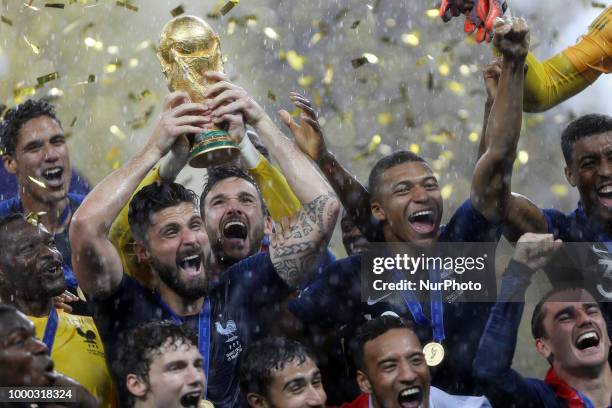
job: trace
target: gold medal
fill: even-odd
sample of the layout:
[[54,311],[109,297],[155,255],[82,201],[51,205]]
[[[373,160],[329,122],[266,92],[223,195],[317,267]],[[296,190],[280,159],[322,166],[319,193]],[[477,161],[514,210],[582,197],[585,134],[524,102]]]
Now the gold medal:
[[214,406],[210,401],[206,400],[201,400],[198,406],[198,408],[214,408]]
[[443,361],[445,353],[444,347],[440,343],[436,342],[430,342],[424,346],[423,351],[427,365],[431,367],[439,365]]

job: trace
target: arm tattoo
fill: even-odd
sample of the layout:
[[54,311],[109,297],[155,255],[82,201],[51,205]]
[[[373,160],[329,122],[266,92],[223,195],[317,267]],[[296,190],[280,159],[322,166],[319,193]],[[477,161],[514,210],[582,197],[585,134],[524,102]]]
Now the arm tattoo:
[[334,226],[338,211],[337,199],[333,193],[327,193],[316,198],[312,201],[304,205],[297,215],[297,220],[291,227],[290,237],[284,240],[280,240],[275,247],[270,248],[270,254],[274,267],[281,278],[286,281],[288,285],[294,286],[302,281],[307,281],[311,272],[315,271],[319,263],[322,250],[327,243]]

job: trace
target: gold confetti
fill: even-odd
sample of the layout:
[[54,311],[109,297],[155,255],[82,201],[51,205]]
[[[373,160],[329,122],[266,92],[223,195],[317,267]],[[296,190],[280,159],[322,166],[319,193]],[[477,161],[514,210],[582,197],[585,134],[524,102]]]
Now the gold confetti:
[[591,6],[595,8],[602,8],[602,9],[606,8],[606,4],[594,1],[592,3],[591,1]]
[[368,63],[369,62],[367,58],[362,56],[363,57],[361,57],[351,60],[352,67],[355,69],[356,69]]
[[47,188],[45,184],[45,183],[30,176],[27,177],[34,183],[39,186],[43,188]]
[[370,154],[373,153],[380,144],[382,141],[382,139],[380,135],[379,134],[375,134],[369,144],[368,147],[367,151],[369,155]]
[[465,94],[465,86],[462,84],[458,82],[454,81],[450,81],[448,84],[448,88],[454,93],[461,96]]
[[468,140],[473,143],[475,143],[479,141],[479,134],[476,132],[471,132],[468,136]]
[[47,3],[46,2],[45,7],[52,8],[64,9],[65,5],[62,3]]
[[464,64],[460,66],[459,69],[460,74],[466,77],[470,75],[471,72],[469,67],[466,65]]
[[185,11],[183,6],[181,4],[170,11],[170,14],[174,17],[178,16],[179,15],[184,14]]
[[120,140],[123,141],[127,139],[127,135],[117,126],[116,125],[112,125],[111,127],[110,125],[110,132],[116,137]]
[[418,144],[412,143],[409,147],[409,151],[415,154],[419,154],[420,150],[420,146]]
[[134,11],[138,11],[138,7],[126,1],[117,0],[116,3],[117,6],[124,7],[129,10]]
[[74,127],[75,123],[76,125],[77,120],[77,116],[75,116],[72,120],[69,126],[72,127]]
[[29,41],[25,35],[23,37],[24,41],[28,44],[34,53],[38,55],[40,51],[38,46],[37,46]]
[[273,101],[275,101],[277,100],[277,96],[276,95],[273,91],[269,90],[268,89],[267,96],[267,97]]
[[64,93],[61,89],[54,87],[49,90],[48,95],[55,98],[58,98],[64,95]]
[[439,15],[439,10],[435,8],[430,9],[426,10],[426,13],[425,13],[428,18],[434,19],[438,17]]
[[452,194],[453,190],[453,185],[449,184],[447,184],[441,188],[441,195],[444,200],[445,200],[449,199]]
[[54,73],[47,74],[43,76],[37,78],[37,87],[41,87],[42,86],[46,83],[51,81],[56,80],[60,77],[58,72],[52,72]]
[[529,158],[528,152],[524,150],[522,150],[518,152],[517,158],[518,162],[519,162],[524,165],[525,164],[528,162]]
[[222,7],[220,11],[221,15],[225,15],[236,6],[239,2],[239,0],[230,0]]
[[376,55],[369,53],[364,53],[362,56],[366,58],[369,63],[373,64],[377,64],[379,61],[378,57]]
[[294,70],[299,71],[303,70],[304,66],[306,62],[306,58],[300,55],[296,52],[293,50],[289,50],[286,54],[286,59],[289,64]]
[[354,29],[358,27],[359,26],[361,22],[360,20],[355,20],[357,21],[354,21],[350,27],[350,29]]
[[25,7],[30,9],[34,11],[39,11],[39,8],[36,7],[31,5],[31,4],[24,3],[24,5]]
[[324,77],[322,81],[322,83],[326,85],[330,85],[332,83],[334,72],[332,66],[326,63]]
[[81,20],[76,20],[69,24],[63,29],[63,33],[66,34],[70,32],[76,28],[79,25],[80,21]]
[[438,68],[439,73],[443,76],[448,76],[450,73],[450,66],[445,62],[441,63]]
[[105,158],[108,163],[112,163],[112,162],[116,161],[120,153],[120,151],[118,147],[117,146],[113,146],[107,153]]
[[377,117],[377,120],[380,125],[384,126],[388,125],[393,122],[393,117],[392,113],[388,112],[382,112],[384,113],[379,113]]
[[323,36],[323,34],[319,32],[316,32],[311,38],[308,44],[308,47],[312,47],[313,46],[319,42]]
[[3,15],[0,15],[0,21],[10,26],[14,25],[13,24],[12,20],[7,17]]
[[414,31],[410,33],[405,33],[401,35],[401,40],[404,44],[415,47],[419,45],[420,41],[420,37],[418,32]]
[[263,31],[266,36],[274,40],[279,40],[280,36],[279,35],[273,28],[269,27],[265,27]]
[[300,76],[298,79],[298,84],[303,87],[305,88],[311,85],[314,80],[314,77],[312,76]]
[[92,74],[91,74],[88,76],[87,83],[92,83],[96,81],[96,76]]
[[568,192],[568,188],[563,184],[553,184],[550,189],[553,194],[559,197],[563,197],[567,196]]

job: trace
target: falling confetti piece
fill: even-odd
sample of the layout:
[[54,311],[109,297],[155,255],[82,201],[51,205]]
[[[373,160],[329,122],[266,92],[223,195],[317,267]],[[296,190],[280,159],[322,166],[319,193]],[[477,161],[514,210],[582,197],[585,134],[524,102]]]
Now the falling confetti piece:
[[39,11],[39,8],[35,7],[36,6],[31,6],[31,4],[24,3],[24,5],[25,7],[30,9],[34,11]]
[[111,127],[110,125],[110,132],[116,137],[120,140],[123,141],[127,139],[127,135],[117,126],[116,125],[112,125]]
[[323,34],[319,32],[318,32],[313,35],[308,44],[309,47],[311,47],[318,43],[321,39],[323,36]]
[[476,132],[471,132],[468,136],[469,141],[473,143],[475,143],[479,141],[479,134]]
[[7,17],[3,15],[0,15],[0,20],[4,23],[10,26],[14,25],[13,24],[12,20]]
[[280,36],[279,35],[273,28],[269,27],[265,27],[263,31],[266,36],[274,40],[279,40]]
[[369,144],[367,149],[368,153],[369,154],[373,153],[380,144],[382,141],[382,139],[380,135],[379,134],[375,134]]
[[388,125],[393,122],[393,117],[392,113],[388,112],[382,112],[384,113],[379,113],[377,117],[377,120],[380,125],[384,126]]
[[359,26],[361,22],[360,20],[355,20],[357,21],[354,21],[350,27],[350,29],[354,29],[358,27]]
[[134,11],[138,11],[138,7],[132,4],[127,1],[122,1],[118,0],[116,3],[117,6],[124,7],[129,10]]
[[555,195],[559,197],[563,197],[567,196],[568,192],[568,190],[566,186],[562,184],[553,184],[551,187],[551,192]]
[[426,10],[426,16],[432,19],[434,19],[438,17],[439,15],[439,10],[435,8],[431,9]]
[[528,152],[524,150],[522,150],[518,152],[517,159],[520,163],[524,165],[525,164],[528,162],[529,158]]
[[362,56],[363,57],[361,57],[351,60],[352,67],[355,69],[356,69],[368,63],[368,59],[367,58]]
[[45,184],[45,183],[30,176],[27,177],[34,183],[40,187],[45,188],[47,188]]
[[230,0],[222,7],[220,11],[221,15],[225,15],[236,6],[239,2],[239,0]]
[[408,150],[413,153],[415,154],[419,154],[420,150],[420,146],[417,144],[414,143],[410,145]]
[[606,8],[606,4],[598,2],[593,1],[592,3],[591,1],[591,6],[595,8]]
[[38,55],[40,51],[39,47],[29,41],[25,35],[23,37],[24,41],[28,44],[34,53]]
[[414,32],[409,33],[405,33],[401,35],[401,40],[404,44],[415,47],[419,45],[420,42],[419,33],[414,31]]
[[300,55],[296,52],[293,50],[289,50],[286,54],[286,59],[289,64],[294,70],[299,71],[303,70],[304,66],[306,62],[306,58]]
[[58,72],[52,72],[54,73],[47,74],[43,76],[37,78],[37,87],[41,87],[42,86],[46,83],[51,81],[56,80],[60,77]]
[[314,77],[312,76],[300,76],[298,79],[298,84],[303,87],[305,88],[310,86],[313,82],[314,81]]
[[181,4],[170,11],[170,14],[174,17],[178,16],[179,15],[184,14],[185,11],[183,6]]
[[449,199],[452,194],[453,190],[453,186],[451,184],[447,184],[441,188],[441,195],[444,200],[445,200]]
[[62,3],[47,3],[46,2],[45,7],[51,8],[64,9],[65,5]]
[[454,81],[450,81],[448,84],[448,88],[454,93],[461,96],[465,94],[465,86],[462,84],[458,82]]
[[439,73],[443,76],[448,76],[450,73],[450,66],[445,62],[444,62],[440,64],[438,68]]
[[322,83],[326,85],[330,85],[332,83],[334,72],[332,66],[326,63],[324,77],[322,81]]
[[69,126],[72,127],[74,127],[75,123],[76,125],[77,120],[77,116],[75,116],[72,120]]
[[273,101],[276,101],[277,99],[277,97],[273,91],[269,90],[268,89],[267,96],[267,97]]
[[364,53],[362,56],[366,58],[369,63],[373,64],[377,64],[379,61],[378,57],[376,55],[369,53]]
[[87,83],[92,83],[96,81],[96,76],[92,74],[91,74],[88,76]]

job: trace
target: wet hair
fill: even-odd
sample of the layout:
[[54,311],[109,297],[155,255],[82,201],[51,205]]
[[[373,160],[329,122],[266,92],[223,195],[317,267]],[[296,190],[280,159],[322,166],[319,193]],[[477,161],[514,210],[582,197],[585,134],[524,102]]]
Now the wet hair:
[[153,183],[144,187],[133,196],[129,206],[128,220],[133,235],[136,240],[141,241],[145,240],[147,231],[151,224],[151,217],[156,213],[166,208],[173,207],[185,203],[191,203],[198,209],[198,198],[196,193],[177,183],[161,181]]
[[396,151],[380,159],[374,166],[370,172],[368,182],[370,193],[372,197],[377,195],[383,173],[387,170],[398,165],[408,162],[420,162],[427,163],[424,159],[416,154],[409,151]]
[[571,282],[564,282],[559,284],[545,294],[542,298],[536,305],[533,312],[531,322],[531,331],[534,339],[542,338],[546,338],[547,334],[544,325],[545,312],[543,306],[551,297],[558,293],[567,291],[578,290],[584,290],[590,294],[595,298],[589,290],[578,284]]
[[561,144],[562,150],[565,160],[567,166],[570,166],[573,159],[573,152],[574,144],[579,140],[583,138],[607,132],[612,132],[612,117],[601,114],[587,114],[576,119],[569,123],[562,133],[561,138]]
[[411,323],[405,321],[399,317],[390,315],[384,315],[368,321],[363,324],[357,329],[354,340],[351,344],[354,358],[354,362],[357,369],[366,372],[364,357],[365,344],[369,341],[373,340],[383,335],[389,331],[395,329],[405,329],[413,331],[413,327]]
[[14,155],[17,143],[18,134],[22,126],[30,120],[42,116],[47,116],[56,121],[61,128],[61,123],[57,117],[53,106],[43,99],[39,100],[30,99],[25,102],[15,107],[8,110],[5,114],[3,120],[0,124],[0,150],[5,154]]
[[128,374],[134,374],[138,376],[149,386],[149,370],[153,360],[162,354],[162,347],[167,346],[177,348],[182,345],[188,345],[198,348],[197,334],[186,325],[178,325],[171,321],[154,321],[141,324],[129,330],[120,333],[116,346],[114,357],[111,363],[111,369],[118,387],[122,406],[132,407],[134,403],[134,397],[127,388],[126,381]]
[[215,185],[224,180],[230,178],[240,178],[245,180],[254,186],[258,193],[261,207],[266,215],[265,203],[264,204],[260,189],[254,179],[244,170],[238,166],[230,165],[221,165],[207,168],[207,177],[202,194],[200,198],[200,210],[203,217],[204,215],[205,199]]
[[240,388],[245,397],[249,393],[255,393],[268,398],[268,389],[273,381],[274,371],[282,371],[286,364],[296,361],[300,364],[303,364],[307,358],[316,361],[312,353],[303,345],[296,341],[282,337],[269,337],[254,343],[246,352],[241,362],[240,375]]

